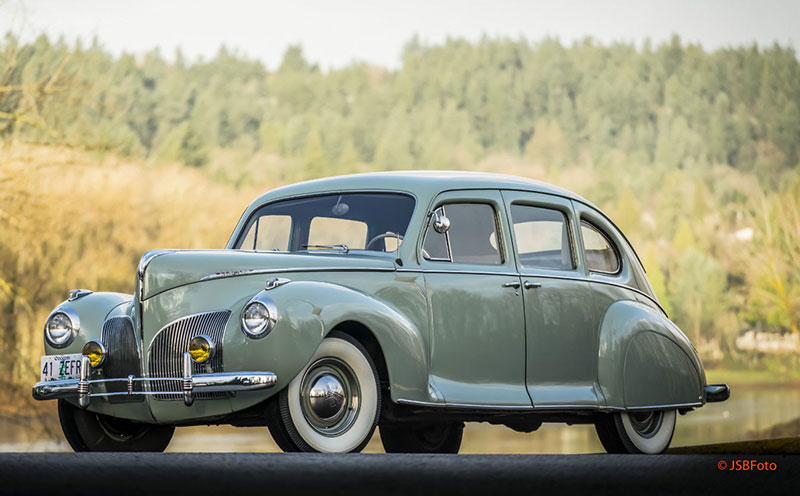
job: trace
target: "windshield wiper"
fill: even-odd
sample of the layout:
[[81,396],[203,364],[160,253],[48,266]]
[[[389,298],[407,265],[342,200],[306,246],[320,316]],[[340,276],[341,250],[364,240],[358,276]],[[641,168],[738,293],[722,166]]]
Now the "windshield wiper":
[[349,253],[349,247],[345,244],[307,244],[302,246],[303,248],[308,249],[310,248],[315,249],[336,249],[341,250],[342,253]]

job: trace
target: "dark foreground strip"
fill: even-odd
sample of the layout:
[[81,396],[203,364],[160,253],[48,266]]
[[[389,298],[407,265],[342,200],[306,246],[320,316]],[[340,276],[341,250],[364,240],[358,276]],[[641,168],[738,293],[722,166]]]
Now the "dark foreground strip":
[[[68,494],[114,495],[121,494],[174,495],[303,494],[328,495],[455,494],[560,494],[619,495],[622,491],[637,494],[796,494],[800,477],[800,457],[784,456],[674,455],[652,456],[613,455],[396,455],[374,454],[348,455],[298,454],[213,454],[209,453],[127,454],[120,453],[42,454],[0,453],[0,494],[46,494],[62,496]],[[773,470],[743,470],[741,461],[738,470],[722,469],[738,466],[734,461],[746,459],[775,466]]]
[[[769,440],[751,441],[738,442],[674,448],[667,450],[671,454],[714,454],[751,455],[787,454],[796,455],[800,455],[800,437],[795,438],[789,438]],[[800,492],[800,480],[797,487]]]

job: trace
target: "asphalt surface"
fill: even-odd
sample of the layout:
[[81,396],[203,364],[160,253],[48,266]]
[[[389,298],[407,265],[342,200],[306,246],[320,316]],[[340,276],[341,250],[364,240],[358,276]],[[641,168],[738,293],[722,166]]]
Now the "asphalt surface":
[[[800,457],[789,455],[662,455],[658,456],[608,455],[404,455],[369,454],[337,455],[314,454],[186,453],[149,454],[137,453],[7,453],[0,455],[0,494],[146,494],[150,495],[171,494],[237,495],[242,494],[318,494],[323,495],[390,494],[513,494],[576,493],[600,495],[634,491],[638,494],[797,494],[800,477]],[[744,464],[753,460],[763,465],[744,471]]]

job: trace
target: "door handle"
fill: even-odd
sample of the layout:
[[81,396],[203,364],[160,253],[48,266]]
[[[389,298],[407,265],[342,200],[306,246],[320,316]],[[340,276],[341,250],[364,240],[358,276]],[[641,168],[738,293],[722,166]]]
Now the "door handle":
[[508,282],[504,284],[503,283],[503,287],[512,288],[516,289],[520,288],[520,283],[517,281],[511,281],[513,282]]
[[528,290],[529,289],[541,288],[542,284],[539,282],[535,282],[525,281],[523,285],[524,289]]

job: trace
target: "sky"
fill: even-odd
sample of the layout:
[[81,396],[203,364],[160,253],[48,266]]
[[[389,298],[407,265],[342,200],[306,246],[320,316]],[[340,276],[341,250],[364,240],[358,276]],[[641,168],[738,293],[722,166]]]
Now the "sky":
[[216,1],[198,0],[0,0],[0,32],[12,31],[26,41],[45,31],[51,37],[65,36],[68,40],[97,38],[112,53],[142,53],[158,46],[164,56],[171,57],[178,46],[189,59],[214,57],[222,43],[239,54],[261,60],[270,69],[277,67],[288,45],[301,43],[307,58],[327,70],[359,61],[396,69],[400,64],[403,45],[416,35],[423,43],[441,43],[449,37],[479,40],[483,35],[535,41],[551,36],[567,44],[590,37],[602,43],[633,42],[640,46],[647,37],[655,44],[668,40],[676,33],[686,42],[698,43],[708,50],[756,43],[763,47],[775,43],[796,48],[800,26],[800,0],[616,0],[577,1],[573,0],[536,1],[504,0],[481,1],[469,0],[309,0],[255,1],[233,0]]

